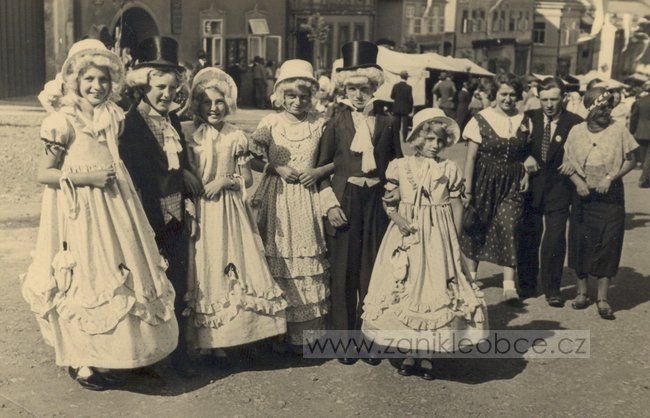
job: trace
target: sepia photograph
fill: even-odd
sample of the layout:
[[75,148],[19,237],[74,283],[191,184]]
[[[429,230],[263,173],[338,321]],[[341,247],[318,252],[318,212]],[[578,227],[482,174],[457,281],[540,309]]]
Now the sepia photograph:
[[0,265],[4,290],[0,295],[0,417],[336,417],[341,416],[642,417],[650,412],[650,351],[647,346],[650,294],[650,137],[650,0],[0,0]]

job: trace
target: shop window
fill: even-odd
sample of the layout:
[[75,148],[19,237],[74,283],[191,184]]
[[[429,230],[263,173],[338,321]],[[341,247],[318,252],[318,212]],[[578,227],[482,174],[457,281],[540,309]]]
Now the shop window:
[[210,60],[210,64],[214,66],[223,66],[223,52],[224,47],[223,42],[223,19],[203,19],[202,24],[203,31],[202,38],[203,48]]
[[358,22],[354,24],[354,27],[353,40],[357,41],[360,40],[364,40],[366,39],[365,34],[365,24],[362,22]]
[[269,60],[274,61],[277,65],[282,59],[282,36],[267,36],[265,39],[265,56],[267,61]]
[[248,61],[253,62],[254,57],[264,57],[264,53],[262,39],[264,39],[260,36],[248,36]]

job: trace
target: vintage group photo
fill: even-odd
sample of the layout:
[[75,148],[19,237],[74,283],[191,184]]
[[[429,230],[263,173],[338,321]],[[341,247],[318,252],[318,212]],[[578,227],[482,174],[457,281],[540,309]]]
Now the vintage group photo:
[[0,295],[0,416],[491,416],[643,416],[648,414],[650,381],[647,340],[650,299],[650,152],[650,0],[0,0],[0,238],[3,291]]

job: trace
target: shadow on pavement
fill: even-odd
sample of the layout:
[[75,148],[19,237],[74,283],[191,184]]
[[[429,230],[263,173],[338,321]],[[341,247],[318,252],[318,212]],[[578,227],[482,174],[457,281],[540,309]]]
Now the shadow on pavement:
[[632,230],[638,228],[644,228],[650,224],[650,214],[646,213],[632,212],[630,213],[626,213],[625,218],[625,230],[627,231]]

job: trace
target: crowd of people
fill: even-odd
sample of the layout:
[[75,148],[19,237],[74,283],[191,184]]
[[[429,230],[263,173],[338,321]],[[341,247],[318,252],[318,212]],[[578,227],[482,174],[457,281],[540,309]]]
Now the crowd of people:
[[[565,84],[555,77],[544,80],[536,87],[540,108],[524,112],[518,108],[523,88],[516,77],[504,74],[480,84],[487,105],[470,113],[457,112],[453,82],[447,74],[436,88],[441,96],[440,106],[415,113],[411,130],[406,125],[410,109],[394,109],[398,117],[386,112],[373,95],[384,79],[375,44],[359,40],[342,46],[343,66],[330,78],[317,79],[310,63],[300,60],[284,61],[274,78],[270,100],[276,110],[264,117],[250,137],[226,119],[237,109],[238,84],[227,72],[206,65],[192,75],[186,99],[195,129],[185,138],[174,102],[188,71],[178,63],[178,43],[170,37],[153,37],[139,44],[128,72],[122,59],[95,39],[74,43],[57,79],[47,84],[39,97],[49,113],[39,132],[45,148],[37,179],[45,186],[39,233],[33,261],[22,280],[22,290],[48,343],[54,347],[57,365],[68,368],[69,375],[86,389],[103,390],[121,385],[126,377],[120,370],[147,367],[169,356],[178,375],[189,378],[196,374],[190,353],[198,352],[225,367],[238,348],[269,338],[275,352],[300,354],[309,331],[478,331],[474,344],[489,330],[487,306],[477,280],[478,263],[487,261],[503,267],[503,301],[512,302],[536,295],[538,273],[550,307],[563,306],[560,289],[566,246],[565,227],[570,217],[569,265],[577,272],[577,295],[571,306],[578,310],[588,307],[587,277],[598,278],[597,311],[603,319],[615,319],[606,297],[609,283],[616,276],[623,243],[625,210],[622,178],[634,167],[636,142],[624,124],[613,121],[614,94],[603,86],[589,89],[583,99],[587,120],[565,109]],[[410,352],[399,368],[400,375],[435,379],[432,359]],[[464,169],[439,154],[462,139],[468,144]],[[460,91],[469,110],[475,97],[468,83]],[[409,95],[406,73],[401,86],[393,90],[395,98]],[[255,192],[249,197],[254,171],[263,175]],[[371,366],[382,361],[369,353],[360,359]],[[332,82],[339,94],[335,103],[328,98]],[[415,151],[406,157],[401,149],[404,141]],[[354,364],[359,358],[339,357],[341,364]],[[449,114],[453,111],[468,118],[459,123]],[[646,103],[640,101],[636,113],[642,119]]]

